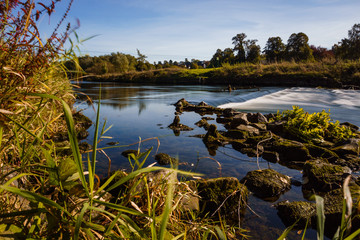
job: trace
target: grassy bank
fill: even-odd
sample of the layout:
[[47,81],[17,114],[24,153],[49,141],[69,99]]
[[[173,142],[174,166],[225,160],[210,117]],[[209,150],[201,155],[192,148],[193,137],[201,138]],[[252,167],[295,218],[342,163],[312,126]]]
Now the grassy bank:
[[234,65],[224,64],[221,68],[199,69],[186,69],[174,68],[154,70],[138,72],[130,72],[121,74],[89,76],[87,80],[100,81],[131,82],[142,83],[171,84],[207,84],[211,85],[220,84],[229,84],[240,87],[259,86],[284,86],[325,87],[338,88],[347,87],[351,85],[358,87],[360,86],[360,61],[353,61],[345,62],[340,61],[336,62],[313,62],[303,63],[287,62],[268,64],[260,64],[256,65],[247,63]]

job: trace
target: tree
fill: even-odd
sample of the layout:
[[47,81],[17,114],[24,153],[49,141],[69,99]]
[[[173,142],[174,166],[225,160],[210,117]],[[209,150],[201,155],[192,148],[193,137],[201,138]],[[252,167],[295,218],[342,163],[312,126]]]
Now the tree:
[[226,48],[222,53],[222,57],[221,62],[226,63],[232,64],[235,63],[235,57],[233,49],[229,48]]
[[232,38],[232,43],[235,45],[233,49],[236,53],[235,61],[238,62],[245,62],[246,58],[245,45],[245,38],[248,36],[244,33],[239,33],[241,34],[238,34]]
[[279,37],[271,37],[268,39],[263,52],[266,56],[267,63],[268,62],[276,62],[281,61],[284,59],[284,55],[286,47],[281,38]]
[[309,46],[308,41],[309,40],[307,35],[301,32],[297,33],[294,33],[289,37],[288,42],[286,47],[286,51],[287,59],[290,60],[295,60],[296,62],[303,61],[310,61],[314,59],[312,53],[312,51]]
[[137,62],[136,66],[136,70],[141,71],[146,70],[148,69],[146,58],[148,57],[145,55],[140,53],[140,52],[137,48],[137,51],[138,57],[136,58]]
[[337,58],[348,59],[353,59],[351,60],[359,59],[360,57],[360,24],[354,24],[352,28],[348,31],[348,38],[343,39],[337,44],[333,46],[333,51],[334,51]]
[[127,58],[124,54],[118,53],[112,53],[110,57],[110,62],[112,63],[115,72],[123,73],[128,71],[129,67],[129,62]]
[[313,45],[310,46],[310,47],[313,52],[314,59],[317,61],[321,61],[327,59],[334,59],[334,55],[333,51],[323,47],[319,46],[317,47]]
[[246,44],[246,61],[254,64],[259,63],[261,59],[260,50],[261,50],[260,46],[255,43],[259,40],[247,40],[245,46]]
[[222,63],[223,57],[223,51],[221,49],[217,49],[215,54],[213,56],[211,60],[210,61],[210,67],[220,67]]

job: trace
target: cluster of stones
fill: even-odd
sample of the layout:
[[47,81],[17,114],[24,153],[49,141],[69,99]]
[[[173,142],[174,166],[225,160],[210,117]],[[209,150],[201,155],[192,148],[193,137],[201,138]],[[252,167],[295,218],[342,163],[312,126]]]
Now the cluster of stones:
[[[356,137],[341,142],[329,141],[324,141],[316,143],[305,142],[291,135],[284,127],[285,121],[273,121],[274,114],[264,115],[260,113],[248,113],[238,112],[232,109],[222,109],[207,105],[203,102],[197,105],[188,103],[184,98],[175,103],[177,116],[184,111],[198,112],[201,116],[217,114],[216,122],[224,125],[227,131],[219,132],[215,124],[208,124],[205,118],[195,124],[205,129],[207,133],[201,136],[211,155],[215,155],[217,147],[229,144],[236,150],[251,157],[261,157],[269,162],[278,163],[291,168],[303,170],[303,180],[301,184],[305,199],[308,199],[310,195],[315,194],[323,196],[325,205],[326,225],[339,223],[333,219],[341,219],[341,215],[343,203],[343,184],[346,177],[356,170],[360,169],[359,145],[360,139],[360,133],[358,127],[349,123],[342,123],[354,132]],[[270,169],[250,171],[241,181],[256,195],[270,201],[277,200],[280,194],[290,189],[292,181],[289,177]],[[303,201],[295,202],[281,202],[276,205],[279,215],[286,225],[291,225],[299,219],[303,219],[296,224],[300,226],[307,221],[314,222],[315,214],[315,203]],[[352,175],[350,183],[351,189],[359,189],[356,178]]]

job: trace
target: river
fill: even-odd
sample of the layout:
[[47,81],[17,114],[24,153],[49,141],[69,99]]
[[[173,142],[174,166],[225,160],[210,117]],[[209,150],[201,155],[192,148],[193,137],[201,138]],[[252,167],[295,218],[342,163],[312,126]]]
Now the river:
[[[181,123],[193,128],[195,130],[183,132],[177,137],[167,126],[173,122],[175,109],[173,105],[177,100],[184,98],[191,103],[197,103],[204,101],[211,105],[226,108],[232,108],[248,112],[274,113],[288,109],[293,105],[299,106],[310,113],[330,109],[331,118],[343,122],[347,121],[360,126],[360,91],[351,90],[320,89],[295,87],[287,88],[270,87],[250,89],[240,89],[229,92],[220,86],[176,86],[152,85],[146,86],[105,83],[81,82],[77,88],[78,96],[75,106],[94,121],[96,116],[95,110],[99,101],[99,92],[101,88],[101,126],[106,120],[107,126],[112,126],[100,143],[98,147],[107,147],[110,142],[119,145],[127,145],[138,142],[140,138],[149,141],[142,142],[140,146],[142,151],[151,147],[155,148],[147,161],[147,165],[153,163],[157,147],[159,152],[163,152],[178,158],[180,162],[180,168],[195,172],[203,173],[207,177],[231,176],[241,179],[250,171],[257,169],[256,158],[249,157],[235,150],[229,145],[217,149],[216,154],[211,156],[201,139],[193,136],[199,134],[206,134],[205,130],[193,124],[203,117],[193,112],[186,112],[180,115]],[[281,233],[286,228],[276,214],[276,210],[272,205],[279,201],[288,200],[303,200],[301,187],[292,186],[292,189],[284,194],[275,202],[267,202],[253,196],[249,197],[249,208],[246,212],[243,227],[250,229],[254,239],[276,239]],[[129,149],[138,149],[139,143],[130,146],[105,150],[107,155],[101,154],[98,159],[98,174],[106,177],[110,157],[112,170],[123,169],[129,169],[128,159],[121,155],[122,151]],[[269,167],[300,181],[302,176],[299,170],[292,169],[260,159],[260,167],[265,168]],[[306,236],[309,240],[315,238],[315,231],[309,229]],[[94,126],[89,129],[90,134],[87,140],[91,143]],[[291,239],[301,239],[301,235],[294,232]],[[209,123],[217,124],[220,130],[224,128],[214,120],[210,120]],[[91,106],[86,96],[90,97],[95,104]],[[262,236],[266,230],[266,238]],[[216,118],[216,116],[205,116]]]

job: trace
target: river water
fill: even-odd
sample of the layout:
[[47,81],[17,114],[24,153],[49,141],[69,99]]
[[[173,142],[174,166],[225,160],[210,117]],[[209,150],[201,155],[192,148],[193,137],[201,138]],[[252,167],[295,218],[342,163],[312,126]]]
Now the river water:
[[[79,92],[75,106],[94,121],[96,116],[95,110],[99,101],[99,92],[101,88],[101,108],[100,112],[101,126],[106,120],[107,126],[112,126],[100,143],[98,147],[108,147],[110,142],[121,146],[134,143],[134,145],[106,150],[106,155],[101,154],[98,159],[98,173],[102,176],[106,176],[111,158],[111,170],[124,169],[129,169],[128,159],[121,155],[122,151],[129,149],[137,149],[139,138],[146,140],[139,145],[142,151],[152,147],[154,148],[148,159],[147,164],[155,162],[153,157],[157,151],[166,153],[179,159],[181,168],[186,170],[205,174],[205,177],[212,177],[229,176],[241,179],[250,171],[257,169],[257,160],[247,156],[235,150],[229,145],[218,149],[215,156],[210,154],[201,139],[193,136],[199,134],[206,134],[205,130],[194,125],[203,116],[190,112],[186,112],[180,115],[180,122],[195,129],[191,131],[183,132],[177,137],[167,126],[173,122],[175,109],[173,105],[177,100],[184,98],[191,103],[198,103],[202,101],[214,106],[226,108],[234,108],[242,111],[268,113],[291,109],[292,105],[300,106],[310,113],[323,110],[330,111],[332,119],[342,122],[348,121],[360,127],[360,91],[352,90],[319,89],[309,88],[286,88],[270,87],[255,89],[241,89],[230,92],[219,86],[164,86],[152,85],[146,86],[111,83],[103,83],[81,82],[76,90]],[[281,233],[286,228],[278,217],[273,204],[285,200],[303,200],[301,187],[292,186],[291,190],[287,192],[274,202],[267,202],[250,195],[248,208],[242,225],[250,230],[255,239],[276,239]],[[260,168],[270,167],[301,182],[301,174],[299,170],[292,169],[260,159]],[[309,239],[317,238],[313,230],[308,230],[305,236]],[[91,143],[94,127],[90,127],[90,136],[85,140]],[[290,239],[301,239],[301,235],[293,232]],[[94,104],[90,105],[86,96],[90,97]],[[219,130],[224,129],[221,125],[217,124]],[[216,124],[215,119],[207,122]],[[216,116],[206,115],[204,116],[216,118]]]

